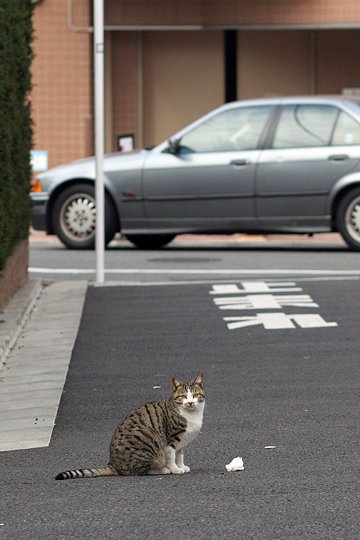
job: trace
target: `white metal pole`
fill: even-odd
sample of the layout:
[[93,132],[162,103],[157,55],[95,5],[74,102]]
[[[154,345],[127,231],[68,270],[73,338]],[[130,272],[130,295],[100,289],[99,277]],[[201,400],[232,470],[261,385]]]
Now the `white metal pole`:
[[94,0],[93,10],[94,40],[94,97],[95,101],[94,105],[95,111],[95,150],[96,172],[95,192],[96,204],[96,235],[95,239],[96,257],[96,283],[104,283],[104,251],[105,247],[104,234],[104,215],[105,211],[104,198],[104,175],[103,170],[104,148],[104,0]]

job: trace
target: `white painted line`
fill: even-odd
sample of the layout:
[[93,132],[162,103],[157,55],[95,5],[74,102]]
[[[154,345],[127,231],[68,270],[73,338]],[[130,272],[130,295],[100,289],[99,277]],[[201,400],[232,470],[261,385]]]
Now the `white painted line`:
[[[310,296],[306,294],[269,294],[269,291],[278,291],[279,285],[284,289],[289,289],[286,282],[254,281],[249,280],[227,285],[212,285],[212,289],[208,292],[213,295],[222,294],[228,294],[222,297],[217,296],[213,297],[213,302],[219,309],[244,311],[245,310],[257,310],[280,309],[286,306],[313,308],[314,307],[319,308],[318,304],[314,302]],[[252,326],[263,326],[265,330],[304,328],[313,328],[336,327],[338,323],[325,321],[320,314],[289,314],[274,312],[268,313],[257,313],[253,315],[230,317],[226,317],[223,319],[227,324],[228,330],[240,329]],[[243,292],[248,292],[243,296],[238,296],[238,294]],[[296,286],[296,282],[289,282],[292,286]],[[295,287],[294,290],[300,290]],[[236,294],[237,296],[228,296]]]
[[35,267],[30,267],[29,266],[28,271],[32,273],[43,274],[67,274],[71,275],[72,274],[76,275],[77,274],[95,274],[95,269],[65,269],[57,268]]
[[[178,280],[170,281],[150,281],[146,282],[134,281],[107,281],[101,284],[90,282],[94,287],[153,287],[160,286],[205,285],[217,283],[234,283],[234,279],[230,280],[218,279],[214,278],[210,280],[192,280],[182,281]],[[301,277],[297,278],[297,281],[310,282],[352,281],[360,279],[360,276],[339,276],[333,277],[330,276],[326,277],[317,277],[305,278]]]
[[280,309],[285,306],[308,307],[319,307],[311,298],[309,295],[284,295],[262,294],[255,294],[251,296],[249,295],[238,297],[240,296],[231,297],[227,296],[214,298],[214,302],[221,310],[237,310],[270,309]]
[[314,282],[329,281],[333,281],[354,280],[359,280],[360,276],[356,276],[356,275],[352,276],[348,276],[340,275],[341,276],[337,276],[331,277],[333,276],[319,277],[308,277],[310,278],[304,277],[297,277],[297,281],[306,282]]
[[[288,275],[356,275],[360,275],[360,270],[317,270],[311,269],[307,270],[301,269],[271,269],[267,270],[255,269],[198,269],[183,269],[185,268],[173,269],[143,268],[125,268],[121,269],[106,269],[105,274],[117,274],[121,275],[134,274],[153,274],[200,275]],[[28,272],[42,274],[95,274],[95,269],[68,269],[37,267],[29,267]]]
[[87,281],[62,281],[53,283],[44,288],[31,316],[21,333],[18,341],[6,359],[6,368],[1,373],[0,396],[0,451],[34,448],[48,446],[54,425],[58,407],[80,321],[87,285]]
[[224,320],[227,324],[228,330],[234,330],[254,326],[263,326],[265,330],[288,329],[295,329],[297,324],[301,328],[313,328],[336,327],[338,323],[334,322],[327,322],[318,314],[297,314],[287,315],[283,313],[277,313],[258,313],[252,316],[230,317],[225,317]]
[[298,291],[302,291],[302,289],[298,287],[295,287],[295,282],[267,282],[260,280],[253,281],[247,280],[249,281],[242,282],[242,288],[240,288],[238,284],[232,284],[214,285],[212,291],[209,293],[213,295],[222,294],[237,294],[260,293],[289,292]]

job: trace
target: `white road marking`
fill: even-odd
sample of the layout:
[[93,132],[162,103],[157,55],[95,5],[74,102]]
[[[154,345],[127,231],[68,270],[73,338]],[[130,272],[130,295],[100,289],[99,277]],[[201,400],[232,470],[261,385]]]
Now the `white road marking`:
[[[249,294],[242,296],[233,296],[217,297],[213,298],[213,302],[219,309],[234,310],[257,310],[280,309],[285,306],[289,306],[309,308],[320,307],[312,299],[309,295],[299,294],[259,294],[259,291],[273,291],[280,285],[284,287],[280,292],[286,291],[286,283],[282,282],[250,281],[243,281],[239,284],[219,285],[213,285],[212,290],[209,291],[210,294],[218,294],[222,292],[229,294],[238,294],[245,291]],[[257,326],[262,325],[266,330],[279,329],[294,329],[297,325],[301,328],[311,328],[332,327],[337,326],[337,322],[327,322],[318,314],[289,314],[274,312],[266,313],[257,313],[251,316],[231,317],[223,317],[229,330],[239,329],[251,326]],[[289,282],[288,284],[294,286],[296,282]],[[302,289],[293,287],[297,290],[303,291]]]
[[75,274],[95,274],[95,269],[69,269],[63,268],[65,269],[57,268],[35,267],[29,267],[28,270],[29,272],[39,274],[49,273],[50,274],[70,274],[68,275]]
[[252,309],[280,309],[284,306],[309,307],[319,307],[311,298],[309,295],[286,295],[258,294],[253,296],[233,297],[214,298],[214,303],[221,309],[243,310]]
[[[254,269],[198,269],[188,269],[180,268],[176,269],[140,268],[125,268],[121,269],[105,269],[105,274],[123,275],[130,274],[159,274],[196,275],[286,275],[317,275],[321,276],[334,275],[349,275],[360,276],[360,270],[317,270],[311,269],[307,270],[301,269],[272,269],[268,270]],[[29,267],[29,272],[39,274],[95,274],[95,269],[79,269],[73,268],[69,269],[38,267]]]
[[[97,288],[110,287],[148,287],[171,286],[178,286],[185,285],[183,286],[196,285],[208,285],[214,283],[214,279],[210,280],[190,280],[182,281],[177,280],[171,281],[120,281],[106,281],[103,283],[90,282],[92,286]],[[222,283],[224,280],[221,280]],[[347,279],[346,277],[343,279]]]
[[237,294],[260,293],[286,292],[295,291],[301,291],[302,289],[298,287],[295,287],[295,282],[275,282],[253,281],[247,281],[242,283],[242,288],[237,284],[214,285],[212,291],[210,291],[210,294]]
[[260,313],[253,316],[237,317],[225,317],[224,319],[227,323],[228,329],[232,330],[252,326],[263,326],[266,330],[283,329],[292,329],[296,328],[295,322],[300,328],[310,328],[333,327],[337,326],[337,322],[327,322],[318,314],[297,314],[287,315],[283,313]]
[[[102,283],[89,282],[95,287],[145,287],[174,286],[178,286],[182,285],[186,286],[193,285],[205,285],[214,284],[215,279],[204,279],[202,280],[189,280],[183,281],[179,280],[167,281],[120,281],[122,280],[114,281],[106,281]],[[360,281],[360,276],[338,276],[334,277],[328,276],[326,277],[312,277],[308,278],[302,277],[297,278],[297,281],[306,282],[351,281]],[[218,278],[217,283],[223,284],[231,281]],[[235,282],[232,278],[231,283]]]

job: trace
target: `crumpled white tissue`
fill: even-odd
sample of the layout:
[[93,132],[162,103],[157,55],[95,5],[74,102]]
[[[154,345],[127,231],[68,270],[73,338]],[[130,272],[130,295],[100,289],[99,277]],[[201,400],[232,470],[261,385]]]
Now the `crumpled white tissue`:
[[235,457],[230,463],[226,465],[226,468],[228,472],[232,472],[242,470],[244,470],[244,466],[243,459],[240,457]]

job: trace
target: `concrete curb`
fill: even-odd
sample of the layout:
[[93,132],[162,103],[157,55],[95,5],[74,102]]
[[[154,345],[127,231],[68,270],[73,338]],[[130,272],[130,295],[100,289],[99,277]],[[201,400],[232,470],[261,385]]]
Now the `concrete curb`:
[[6,306],[1,315],[0,332],[0,372],[6,363],[7,358],[17,341],[21,332],[24,328],[35,306],[43,291],[44,285],[43,281],[39,279],[31,279],[26,282],[15,294]]
[[[19,316],[13,318],[15,333],[12,333],[13,348],[8,347],[9,351],[1,374],[0,397],[0,452],[30,448],[37,448],[49,445],[73,349],[77,335],[88,285],[87,281],[65,281],[51,282],[47,285],[41,282],[32,287],[22,290],[20,295],[27,307],[20,312],[15,309]],[[18,297],[15,303],[21,302]]]

